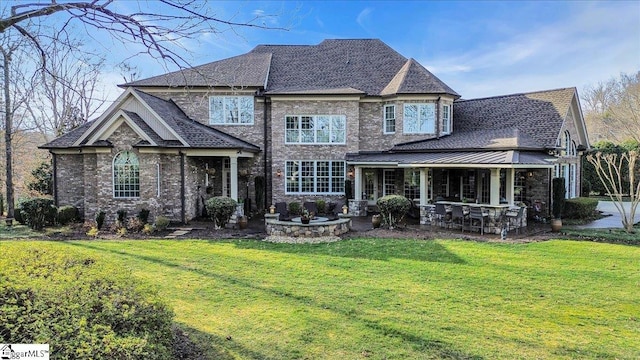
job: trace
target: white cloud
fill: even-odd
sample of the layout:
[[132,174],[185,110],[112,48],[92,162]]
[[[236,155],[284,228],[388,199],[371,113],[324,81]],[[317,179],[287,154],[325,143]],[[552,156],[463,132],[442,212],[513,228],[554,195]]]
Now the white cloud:
[[371,8],[367,7],[360,12],[356,18],[356,20],[357,24],[365,30],[367,30],[367,27],[370,20],[371,14],[374,10]]

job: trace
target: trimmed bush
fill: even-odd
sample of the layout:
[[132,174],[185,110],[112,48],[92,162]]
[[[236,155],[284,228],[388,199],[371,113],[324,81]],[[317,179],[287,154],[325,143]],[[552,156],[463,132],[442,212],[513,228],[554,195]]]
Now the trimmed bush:
[[322,214],[326,214],[326,201],[324,200],[318,200],[317,199],[316,204],[318,211],[318,213]]
[[169,226],[170,222],[168,218],[160,215],[161,216],[157,216],[155,220],[155,225],[158,230],[164,230]]
[[96,215],[95,219],[96,221],[96,225],[98,230],[102,229],[102,227],[103,227],[106,215],[104,211],[99,211]]
[[289,213],[292,215],[301,215],[302,213],[302,207],[300,203],[298,202],[292,202],[288,204],[289,209]]
[[78,217],[78,210],[75,206],[66,205],[58,208],[57,213],[57,218],[58,224],[62,225],[66,225],[72,222],[77,221]]
[[403,196],[399,195],[388,195],[377,199],[377,205],[380,211],[385,226],[391,229],[395,228],[402,220],[411,206],[411,202]]
[[237,202],[229,197],[220,196],[210,198],[206,202],[206,206],[208,214],[210,215],[216,226],[220,227],[224,227],[228,222],[230,218],[236,210]]
[[53,204],[53,200],[48,198],[32,198],[21,203],[21,215],[26,225],[35,230],[41,230],[48,224],[54,224],[57,213],[57,209]]
[[596,210],[598,204],[598,200],[596,199],[584,197],[569,199],[565,201],[564,214],[563,212],[565,218],[574,219],[592,219]]
[[159,296],[155,290],[137,283],[131,275],[120,267],[97,258],[79,254],[74,249],[67,249],[63,252],[40,248],[40,244],[22,244],[5,247],[0,262],[0,343],[50,343],[56,359],[172,359],[172,312]]
[[22,205],[20,202],[14,209],[14,220],[19,223],[24,224],[26,224],[22,215]]
[[148,223],[149,213],[150,215],[150,210],[146,209],[141,209],[138,214],[137,217],[142,223],[143,225]]
[[117,210],[117,220],[121,226],[124,226],[126,221],[128,212],[124,209],[121,209]]

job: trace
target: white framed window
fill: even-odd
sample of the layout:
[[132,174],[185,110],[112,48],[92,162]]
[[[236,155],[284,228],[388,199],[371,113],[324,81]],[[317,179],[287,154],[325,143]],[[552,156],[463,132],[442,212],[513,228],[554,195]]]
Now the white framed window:
[[571,146],[572,142],[570,133],[567,129],[564,134],[564,154],[562,155],[571,155]]
[[254,125],[254,100],[252,96],[211,96],[209,99],[209,113],[210,117],[209,122],[211,124],[238,125]]
[[123,151],[115,155],[113,162],[113,198],[138,198],[140,195],[139,161],[137,156],[134,152],[128,151]]
[[404,196],[412,201],[420,201],[420,189],[421,185],[420,180],[420,169],[404,169]]
[[445,134],[450,134],[451,132],[452,106],[450,105],[443,105],[442,110],[442,133]]
[[296,160],[285,162],[285,173],[286,177],[285,186],[285,194],[344,194],[345,172],[345,161],[318,160]]
[[387,134],[392,134],[396,132],[396,109],[395,105],[385,105],[384,108],[384,133]]
[[346,136],[346,116],[342,115],[291,115],[285,117],[285,143],[290,144],[345,144]]
[[396,194],[396,174],[395,170],[389,170],[385,169],[383,175],[383,196]]
[[435,103],[410,103],[404,105],[403,130],[405,134],[435,134]]

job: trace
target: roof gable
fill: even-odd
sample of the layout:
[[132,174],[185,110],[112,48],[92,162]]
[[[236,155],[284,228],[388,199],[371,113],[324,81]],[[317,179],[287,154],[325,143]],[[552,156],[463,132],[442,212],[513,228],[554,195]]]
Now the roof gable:
[[380,95],[405,94],[434,93],[441,93],[450,94],[459,97],[457,93],[416,61],[413,59],[409,59],[382,91]]

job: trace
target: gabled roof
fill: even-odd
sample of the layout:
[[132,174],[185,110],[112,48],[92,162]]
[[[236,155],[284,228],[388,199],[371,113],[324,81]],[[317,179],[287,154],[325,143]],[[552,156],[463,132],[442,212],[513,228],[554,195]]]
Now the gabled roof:
[[[135,95],[157,114],[185,143],[174,139],[164,139],[147,124],[137,113],[129,110],[120,110],[156,145],[144,140],[140,141],[136,146],[146,146],[219,149],[241,149],[250,152],[259,152],[261,148],[218,130],[199,123],[191,119],[173,102],[162,99],[138,90],[133,90],[131,95]],[[88,140],[100,133],[102,129],[108,126],[110,119],[100,119],[103,123],[98,125],[95,121],[89,122],[78,128],[40,147],[42,148],[53,149],[108,145],[101,142],[88,145]],[[84,138],[80,143],[76,144],[83,136]],[[92,136],[88,136],[89,130]]]
[[149,86],[174,87],[210,87],[214,86],[227,87],[237,86],[238,87],[257,87],[262,88],[265,86],[271,60],[271,54],[265,53],[249,53],[174,72],[136,81],[123,85],[141,87]]
[[414,60],[406,58],[378,39],[333,39],[324,41],[317,45],[259,45],[248,53],[185,70],[136,81],[125,85],[138,87],[151,86],[192,86],[261,87],[269,94],[364,94],[374,96],[405,93],[410,94],[449,94],[459,98],[458,94]]
[[454,128],[452,134],[443,136],[437,139],[430,139],[399,144],[394,147],[392,151],[415,151],[426,152],[430,151],[463,150],[475,149],[481,150],[513,149],[542,151],[548,149],[555,148],[556,142],[573,102],[577,100],[575,87],[562,89],[507,95],[469,100],[459,100],[454,103],[453,112],[453,120]]

